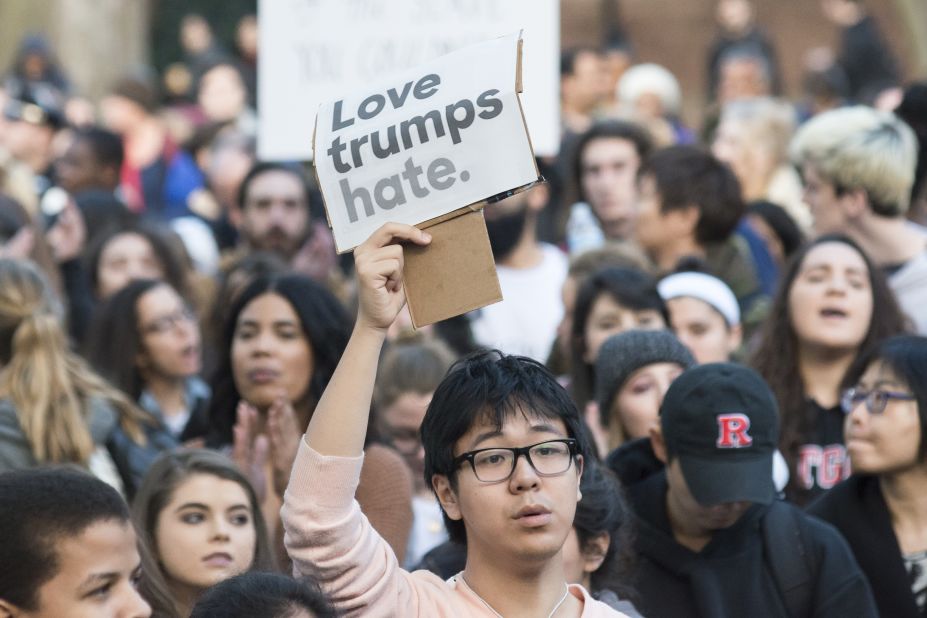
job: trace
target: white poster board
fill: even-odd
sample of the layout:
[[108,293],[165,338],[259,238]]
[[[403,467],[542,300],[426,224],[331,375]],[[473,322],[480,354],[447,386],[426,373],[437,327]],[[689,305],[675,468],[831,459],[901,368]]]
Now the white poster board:
[[258,150],[262,160],[310,160],[314,114],[321,102],[351,91],[384,75],[410,68],[462,47],[523,30],[525,54],[523,104],[535,151],[539,156],[555,155],[559,147],[559,2],[555,0],[259,0],[259,55],[258,78],[259,121]]
[[390,220],[415,225],[536,180],[538,175],[516,88],[519,75],[520,42],[518,33],[463,48],[412,69],[375,80],[356,91],[320,106],[315,129],[315,167],[338,251],[344,252],[365,241],[373,231]]

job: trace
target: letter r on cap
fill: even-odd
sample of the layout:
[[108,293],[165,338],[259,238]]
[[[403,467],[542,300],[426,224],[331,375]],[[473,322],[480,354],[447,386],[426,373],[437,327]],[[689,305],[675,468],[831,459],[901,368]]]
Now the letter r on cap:
[[739,413],[721,414],[717,416],[717,420],[719,431],[718,438],[716,444],[717,448],[742,448],[749,447],[752,443],[752,437],[748,435],[747,431],[750,426],[750,419],[746,415]]

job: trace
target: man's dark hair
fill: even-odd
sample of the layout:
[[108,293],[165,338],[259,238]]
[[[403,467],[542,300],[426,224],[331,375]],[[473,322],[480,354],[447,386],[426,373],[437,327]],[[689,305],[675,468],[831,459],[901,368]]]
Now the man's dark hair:
[[763,219],[776,235],[782,244],[785,258],[789,257],[804,243],[804,237],[800,228],[784,208],[772,202],[764,200],[758,200],[748,204],[748,213],[753,214]]
[[192,611],[189,618],[212,618],[218,616],[226,618],[250,618],[259,616],[263,618],[287,618],[297,615],[301,610],[319,618],[336,618],[338,614],[316,583],[310,580],[298,580],[280,574],[252,572],[227,579],[212,587],[200,597]]
[[38,607],[38,590],[55,576],[59,567],[56,546],[61,538],[76,537],[97,522],[114,520],[129,525],[129,510],[123,499],[115,489],[86,473],[75,469],[63,467],[46,467],[0,473],[0,566],[0,599],[27,611],[36,611]]
[[573,148],[572,164],[573,178],[577,194],[580,200],[586,199],[582,189],[582,159],[586,148],[592,141],[600,139],[618,139],[628,141],[632,143],[641,161],[645,161],[653,149],[653,141],[645,128],[633,122],[620,120],[604,120],[595,123],[577,139]]
[[[432,476],[438,474],[446,476],[455,492],[457,487],[454,446],[459,439],[477,423],[485,422],[500,430],[508,419],[517,414],[541,418],[563,420],[569,437],[578,441],[577,454],[587,459],[593,456],[579,413],[566,391],[543,365],[529,358],[504,354],[496,350],[477,352],[456,362],[436,389],[421,426],[422,443],[425,451],[424,476],[426,484],[433,489]],[[452,520],[442,513],[451,541],[465,544],[466,536],[464,522]]]
[[581,552],[586,552],[596,537],[605,531],[609,536],[609,544],[601,564],[590,576],[590,592],[610,590],[626,598],[635,594],[634,589],[627,583],[633,580],[635,556],[633,547],[634,533],[633,515],[625,499],[622,486],[612,472],[600,463],[591,461],[585,466],[580,486],[582,497],[578,503],[573,524]]
[[918,154],[915,172],[915,179],[911,191],[911,198],[912,204],[924,192],[924,188],[927,184],[927,80],[908,85],[905,90],[903,100],[893,112],[908,124],[914,131],[918,141]]
[[89,127],[76,130],[75,141],[82,141],[87,143],[99,165],[112,167],[119,171],[123,163],[124,155],[122,140],[117,134],[98,127]]
[[648,176],[654,179],[660,199],[662,213],[694,206],[699,209],[699,217],[695,232],[696,241],[701,245],[725,241],[734,230],[745,213],[746,207],[738,180],[729,167],[704,150],[694,146],[673,146],[657,151],[644,161],[638,173],[641,178]]
[[575,66],[578,58],[584,54],[600,55],[600,51],[593,47],[589,46],[578,46],[566,49],[561,52],[560,71],[560,76],[572,75],[575,71]]
[[279,162],[258,162],[254,164],[240,183],[237,198],[238,207],[243,210],[245,206],[246,200],[250,186],[254,179],[263,174],[270,171],[281,171],[291,174],[298,179],[303,190],[306,208],[310,208],[311,192],[310,188],[307,183],[305,174],[297,165]]

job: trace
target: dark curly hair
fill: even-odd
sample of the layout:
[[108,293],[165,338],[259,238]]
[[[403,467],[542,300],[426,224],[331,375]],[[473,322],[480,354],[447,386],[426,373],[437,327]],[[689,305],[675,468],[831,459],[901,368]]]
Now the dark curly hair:
[[231,356],[232,343],[238,319],[243,310],[260,295],[275,293],[287,300],[298,317],[302,331],[311,348],[314,368],[309,384],[308,396],[314,404],[318,402],[338,363],[350,337],[352,322],[346,310],[332,293],[306,276],[295,274],[263,276],[253,281],[237,298],[227,315],[223,330],[218,366],[212,380],[212,398],[209,411],[211,431],[208,443],[212,445],[224,445],[232,443],[232,429],[236,421],[236,407],[241,397],[234,381]]

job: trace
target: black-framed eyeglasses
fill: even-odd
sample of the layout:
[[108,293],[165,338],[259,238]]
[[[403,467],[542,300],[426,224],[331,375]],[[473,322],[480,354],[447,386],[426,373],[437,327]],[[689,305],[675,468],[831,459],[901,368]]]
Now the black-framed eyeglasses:
[[186,305],[177,310],[153,320],[149,324],[141,326],[141,331],[145,334],[162,334],[168,332],[182,324],[187,324],[195,320],[196,316],[192,309]]
[[565,438],[546,441],[529,446],[514,448],[505,448],[501,447],[480,449],[464,453],[454,459],[455,469],[465,462],[469,462],[477,479],[488,483],[505,481],[511,476],[515,469],[519,457],[523,455],[539,476],[557,476],[569,470],[572,461],[576,455],[577,443],[575,439]]
[[845,414],[850,414],[859,403],[865,401],[868,412],[872,414],[881,414],[884,410],[889,400],[913,401],[915,398],[913,394],[879,389],[874,389],[869,391],[856,387],[845,390],[841,399],[841,408]]

